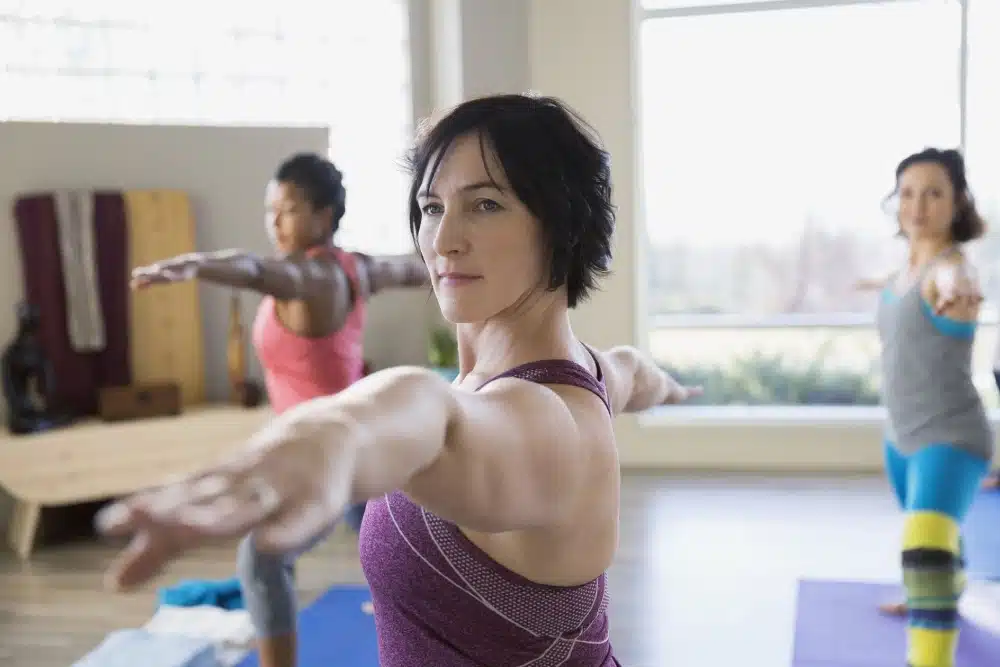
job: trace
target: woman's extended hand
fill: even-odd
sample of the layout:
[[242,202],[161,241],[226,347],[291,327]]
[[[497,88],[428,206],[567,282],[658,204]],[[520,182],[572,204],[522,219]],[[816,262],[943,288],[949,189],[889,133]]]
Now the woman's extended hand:
[[702,386],[693,386],[683,385],[676,381],[673,377],[666,373],[664,373],[667,383],[667,389],[666,396],[663,402],[664,405],[681,403],[704,394]]
[[161,261],[134,269],[131,276],[131,286],[136,289],[152,285],[188,281],[197,277],[198,269],[205,257],[200,253],[190,253]]
[[955,311],[959,313],[967,313],[974,312],[984,300],[975,271],[971,264],[965,261],[960,262],[944,263],[937,267],[933,276],[934,284],[937,293],[934,305],[935,314],[941,315],[949,311]]
[[128,545],[115,560],[107,574],[107,583],[114,589],[130,589],[148,582],[166,565],[187,552],[216,539],[237,538],[253,531],[255,543],[262,551],[281,552],[301,549],[339,518],[350,502],[354,456],[335,432],[338,427],[305,424],[285,425],[280,419],[257,434],[247,446],[227,462],[157,489],[138,493],[103,510],[97,517],[98,529],[105,535],[131,538]]

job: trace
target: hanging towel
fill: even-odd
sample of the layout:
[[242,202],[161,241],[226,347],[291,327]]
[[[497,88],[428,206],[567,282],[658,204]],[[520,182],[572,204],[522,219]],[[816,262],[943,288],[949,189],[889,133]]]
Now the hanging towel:
[[95,255],[93,201],[91,193],[68,190],[59,190],[54,193],[56,204],[60,254],[66,300],[68,332],[71,345],[76,352],[99,352],[105,348],[105,331],[99,293]]

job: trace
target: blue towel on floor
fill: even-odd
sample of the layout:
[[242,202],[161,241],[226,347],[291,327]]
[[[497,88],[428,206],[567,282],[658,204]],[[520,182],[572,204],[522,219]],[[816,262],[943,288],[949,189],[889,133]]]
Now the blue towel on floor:
[[159,605],[190,607],[205,605],[230,610],[245,609],[239,578],[233,578],[219,581],[205,580],[186,580],[172,587],[164,588],[159,591]]

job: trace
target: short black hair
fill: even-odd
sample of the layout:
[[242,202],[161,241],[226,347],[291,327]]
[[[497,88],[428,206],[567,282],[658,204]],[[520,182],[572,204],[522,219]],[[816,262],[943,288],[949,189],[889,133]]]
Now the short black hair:
[[314,153],[298,153],[285,160],[278,168],[274,176],[274,180],[295,185],[302,190],[313,208],[318,211],[330,207],[332,223],[331,236],[338,230],[340,222],[346,211],[346,191],[343,184],[343,175],[331,161]]
[[939,165],[946,173],[953,187],[955,195],[955,216],[951,225],[951,240],[956,243],[965,243],[979,238],[986,232],[986,225],[976,208],[974,199],[968,185],[964,159],[960,151],[953,149],[926,148],[904,158],[898,165],[895,172],[896,186],[886,199],[888,201],[898,195],[899,179],[906,170],[913,165],[931,163]]
[[609,273],[615,220],[615,208],[612,202],[610,155],[602,147],[597,133],[564,103],[554,98],[520,94],[504,94],[473,99],[458,105],[432,125],[423,128],[407,159],[412,181],[409,196],[409,228],[415,243],[423,214],[416,197],[429,171],[431,181],[449,147],[460,137],[478,133],[485,165],[487,150],[492,150],[515,194],[540,222],[549,259],[549,290],[566,287],[570,309],[585,300],[600,278]]

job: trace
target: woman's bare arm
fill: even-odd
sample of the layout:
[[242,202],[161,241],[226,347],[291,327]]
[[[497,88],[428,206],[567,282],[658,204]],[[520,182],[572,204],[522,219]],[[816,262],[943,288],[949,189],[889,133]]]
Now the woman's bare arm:
[[514,379],[498,380],[478,393],[453,387],[439,375],[423,368],[391,369],[368,377],[335,397],[308,403],[293,410],[292,421],[330,420],[352,424],[351,433],[341,445],[354,451],[355,464],[352,501],[356,502],[401,489],[430,511],[464,527],[485,532],[498,532],[544,526],[557,522],[568,508],[568,500],[578,487],[585,458],[580,452],[580,434],[573,412],[567,405],[567,393],[581,390],[556,386],[551,387]]
[[143,286],[160,282],[195,279],[236,288],[253,290],[283,301],[302,300],[320,313],[322,319],[332,321],[337,329],[345,321],[357,299],[366,301],[374,294],[387,288],[424,285],[428,280],[427,268],[417,255],[378,257],[356,254],[357,284],[349,279],[344,269],[335,258],[327,256],[314,257],[298,256],[283,258],[267,258],[242,250],[226,250],[212,253],[193,253],[162,261],[136,270],[133,275],[133,284]]
[[680,384],[646,355],[633,346],[618,346],[599,355],[606,378],[606,382],[614,413],[631,412],[639,412],[661,405],[682,402],[702,393],[701,387],[688,387]]
[[373,256],[361,253],[353,253],[359,260],[359,272],[364,272],[368,287],[369,296],[389,288],[421,287],[429,284],[429,274],[425,263],[420,255],[416,254],[388,256]]
[[[256,546],[264,551],[285,552],[304,547],[354,503],[400,489],[430,511],[461,526],[481,532],[500,532],[558,525],[575,510],[599,453],[585,450],[595,417],[606,420],[598,398],[576,387],[544,386],[521,380],[500,379],[477,393],[461,390],[429,370],[411,367],[385,370],[361,380],[339,394],[302,403],[271,421],[226,462],[185,480],[128,498],[105,509],[98,518],[101,531],[107,534],[133,537],[109,571],[109,581],[115,588],[130,588],[145,582],[182,553],[214,539],[234,537],[253,531]],[[610,448],[609,465],[613,465],[614,450]]]

